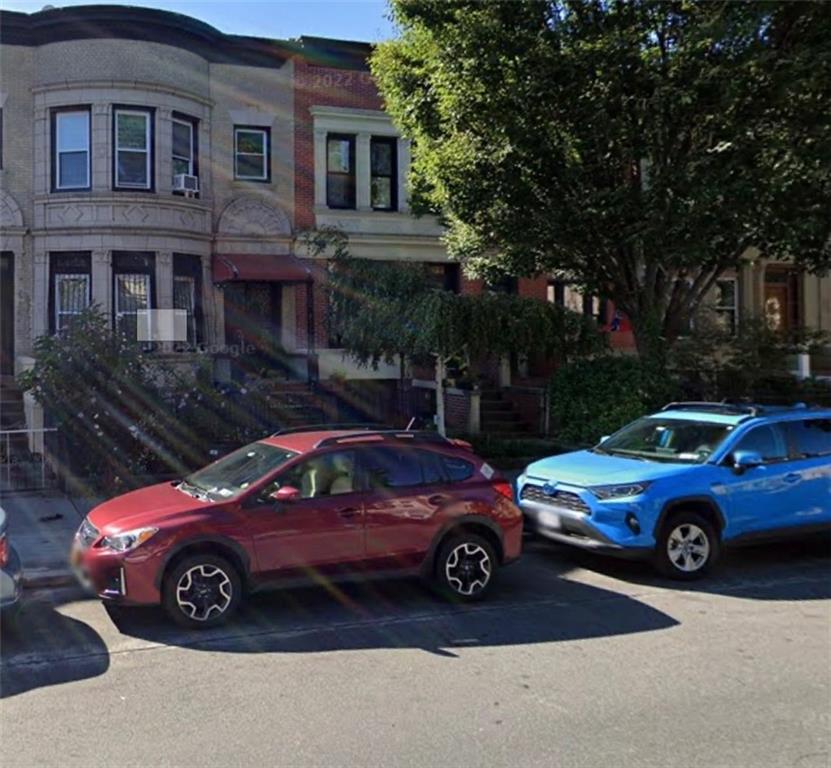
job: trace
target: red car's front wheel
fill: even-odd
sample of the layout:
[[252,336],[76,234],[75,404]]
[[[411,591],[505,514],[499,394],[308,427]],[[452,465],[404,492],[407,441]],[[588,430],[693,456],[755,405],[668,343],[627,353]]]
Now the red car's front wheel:
[[222,557],[206,553],[185,557],[166,575],[163,588],[163,604],[169,615],[181,626],[201,629],[219,625],[227,621],[237,610],[242,594],[242,582],[236,568]]

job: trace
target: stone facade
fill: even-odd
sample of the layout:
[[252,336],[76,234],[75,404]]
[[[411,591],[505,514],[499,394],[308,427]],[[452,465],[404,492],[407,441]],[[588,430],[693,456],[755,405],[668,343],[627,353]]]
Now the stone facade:
[[[329,349],[326,339],[326,253],[315,260],[301,246],[303,231],[336,226],[348,234],[353,255],[374,259],[449,263],[437,220],[410,215],[406,180],[411,148],[391,123],[367,66],[368,45],[310,38],[288,42],[225,35],[191,18],[149,9],[88,7],[45,10],[31,15],[3,11],[0,20],[0,105],[4,138],[0,174],[0,250],[12,256],[14,267],[14,373],[31,364],[34,339],[55,329],[55,267],[66,254],[81,254],[88,264],[89,298],[113,318],[116,307],[114,268],[125,252],[142,255],[148,270],[153,308],[173,308],[177,264],[187,257],[199,307],[198,341],[221,358],[230,321],[228,289],[214,282],[213,260],[239,254],[269,264],[296,257],[306,262],[315,287],[296,280],[277,280],[271,295],[274,326],[288,371],[304,377],[312,352],[317,356],[319,376],[398,378],[398,365],[359,370],[337,349]],[[831,330],[831,278],[781,274],[782,265],[770,265],[751,252],[746,266],[737,277],[736,309],[764,315],[779,300],[791,322]],[[60,190],[56,185],[56,117],[69,108],[88,114],[89,183],[82,188]],[[148,114],[148,188],[119,188],[117,181],[116,112],[126,110]],[[327,205],[327,136],[346,135],[353,141],[355,201],[348,209]],[[387,211],[372,207],[370,154],[372,138],[391,141],[395,146],[394,203]],[[174,192],[173,122],[192,125],[192,166],[199,183],[199,195],[187,196]],[[263,178],[237,172],[237,130],[266,137]],[[520,294],[550,299],[547,278],[517,281]],[[479,292],[483,284],[460,278],[461,291]],[[617,346],[631,346],[631,338],[619,336]]]

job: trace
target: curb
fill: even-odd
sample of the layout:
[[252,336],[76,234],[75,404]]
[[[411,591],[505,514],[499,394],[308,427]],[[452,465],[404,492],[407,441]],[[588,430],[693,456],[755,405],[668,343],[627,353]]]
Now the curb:
[[24,570],[22,577],[22,584],[25,589],[32,589],[53,588],[71,586],[78,583],[72,571],[67,568],[53,569],[44,569]]

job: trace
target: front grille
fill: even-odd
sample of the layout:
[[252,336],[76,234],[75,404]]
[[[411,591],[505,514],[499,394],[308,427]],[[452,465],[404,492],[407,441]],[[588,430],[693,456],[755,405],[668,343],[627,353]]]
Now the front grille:
[[83,548],[87,548],[99,537],[99,531],[85,518],[80,526],[76,535],[79,542]]
[[547,495],[540,486],[526,484],[523,488],[521,494],[521,500],[526,500],[561,508],[567,509],[584,514],[590,514],[590,509],[586,503],[576,494],[570,492],[557,490],[553,495]]

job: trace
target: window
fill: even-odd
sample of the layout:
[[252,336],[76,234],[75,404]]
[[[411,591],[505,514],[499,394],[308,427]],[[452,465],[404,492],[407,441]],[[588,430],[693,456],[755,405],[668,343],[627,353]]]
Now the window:
[[564,280],[550,280],[547,287],[547,300],[551,303],[577,313],[594,318],[599,325],[605,325],[608,321],[608,302],[598,297],[587,294],[577,288],[574,284]]
[[787,444],[783,430],[777,425],[763,425],[753,429],[740,440],[734,451],[749,451],[758,453],[766,463],[783,460],[788,457]]
[[374,490],[410,487],[422,485],[424,481],[421,464],[416,459],[414,452],[406,450],[387,448],[371,448],[362,452],[362,459],[368,480],[369,487]]
[[437,289],[450,291],[454,293],[459,293],[461,284],[460,267],[458,263],[443,264],[439,263],[428,263],[425,265],[427,273],[427,280],[430,287]]
[[725,278],[717,281],[716,286],[716,298],[715,309],[717,313],[718,320],[729,333],[734,334],[737,328],[738,300],[737,280],[734,278]]
[[172,124],[172,175],[186,174],[198,177],[197,150],[198,122],[194,119],[174,113]]
[[371,193],[371,207],[376,210],[397,211],[397,138],[388,137],[372,137],[370,143]]
[[327,204],[328,208],[354,209],[356,197],[355,190],[355,159],[354,155],[355,137],[351,135],[329,134],[327,138],[327,176],[326,180],[327,198]]
[[52,115],[53,165],[52,169],[53,179],[53,188],[57,190],[90,189],[90,109],[56,110]]
[[243,180],[267,181],[270,176],[269,152],[270,134],[269,128],[257,128],[235,127],[235,178]]
[[797,458],[810,458],[831,455],[831,419],[811,419],[802,421],[790,422],[788,428],[795,453]]
[[3,117],[4,113],[2,108],[0,108],[0,169],[4,168],[3,167],[3,134],[4,124]]
[[442,455],[441,460],[445,474],[451,482],[460,482],[468,479],[474,474],[474,464],[454,456]]
[[301,498],[306,499],[341,495],[359,490],[356,479],[354,451],[337,451],[313,457],[293,467],[278,478],[278,487],[296,487],[300,492]]
[[148,110],[126,109],[116,109],[114,113],[114,187],[118,189],[130,189],[149,190],[152,186],[152,112]]
[[493,293],[518,294],[518,279],[514,276],[507,274],[487,281],[485,285],[485,289]]
[[50,272],[51,276],[49,292],[50,312],[49,325],[51,333],[60,333],[66,330],[77,316],[91,304],[91,261],[89,252],[71,253],[50,253]]
[[145,341],[152,338],[149,313],[145,310],[153,309],[153,282],[155,267],[155,258],[152,253],[138,252],[113,252],[113,305],[114,327],[120,333],[134,340]]
[[186,312],[186,338],[187,346],[191,347],[201,342],[201,326],[202,322],[201,299],[201,260],[199,256],[188,254],[174,254],[173,261],[173,308]]

